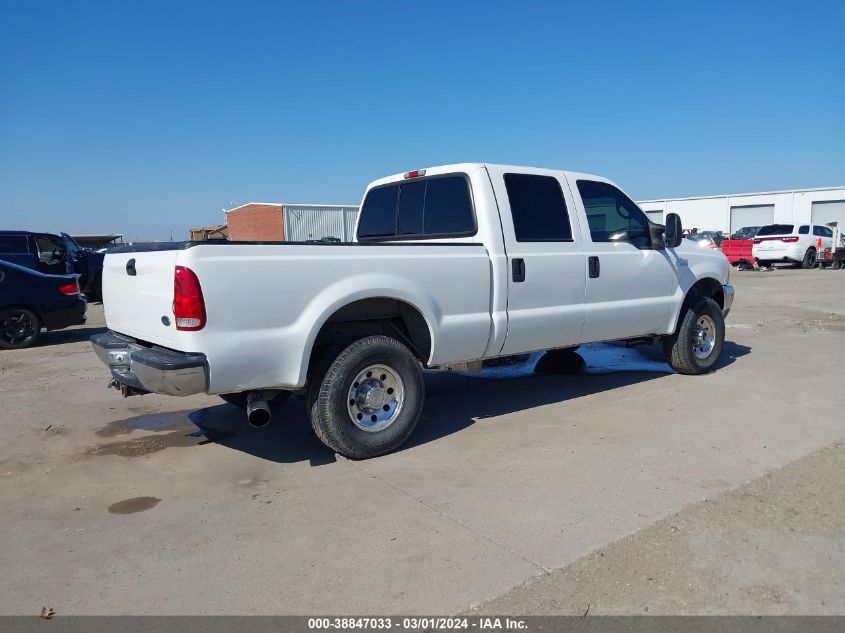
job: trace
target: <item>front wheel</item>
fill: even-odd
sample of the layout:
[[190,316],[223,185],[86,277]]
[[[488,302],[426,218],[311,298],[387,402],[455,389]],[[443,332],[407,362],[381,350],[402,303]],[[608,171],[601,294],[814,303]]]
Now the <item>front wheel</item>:
[[724,318],[720,307],[712,298],[701,298],[682,314],[680,323],[674,334],[663,339],[663,348],[667,363],[680,374],[696,375],[705,373],[712,369],[719,357],[723,348],[725,331]]
[[330,448],[346,457],[364,459],[394,451],[408,439],[420,418],[424,399],[424,384],[421,366],[409,349],[397,340],[380,335],[366,337],[353,342],[341,350],[337,348],[326,354],[310,378],[307,393],[307,404],[312,426],[319,439]]
[[39,339],[41,328],[41,324],[37,315],[27,308],[8,308],[0,312],[0,348],[11,349],[19,349],[31,346]]

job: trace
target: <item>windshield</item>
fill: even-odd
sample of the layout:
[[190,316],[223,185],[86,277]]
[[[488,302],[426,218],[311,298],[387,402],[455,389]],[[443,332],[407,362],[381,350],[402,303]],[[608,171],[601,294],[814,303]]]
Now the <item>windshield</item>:
[[790,224],[773,224],[761,228],[757,234],[757,236],[792,234],[794,230],[794,225]]

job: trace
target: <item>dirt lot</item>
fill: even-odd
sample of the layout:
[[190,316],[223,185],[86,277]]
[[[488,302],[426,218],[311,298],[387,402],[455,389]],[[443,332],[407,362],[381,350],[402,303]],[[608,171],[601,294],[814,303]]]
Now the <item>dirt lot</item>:
[[107,373],[90,350],[87,337],[103,329],[102,306],[91,304],[87,326],[45,335],[38,348],[0,353],[0,570],[0,614],[33,614],[48,604],[60,614],[449,613],[631,613],[845,613],[845,452],[840,390],[845,369],[845,272],[785,270],[734,274],[738,297],[728,323],[726,352],[719,370],[702,378],[673,375],[652,348],[639,351],[604,345],[585,348],[588,375],[538,377],[515,368],[474,377],[431,372],[427,377],[428,400],[423,419],[409,445],[393,455],[356,463],[331,454],[310,433],[300,399],[283,404],[270,428],[251,430],[239,411],[213,397],[171,398],[153,395],[125,399],[106,389]]

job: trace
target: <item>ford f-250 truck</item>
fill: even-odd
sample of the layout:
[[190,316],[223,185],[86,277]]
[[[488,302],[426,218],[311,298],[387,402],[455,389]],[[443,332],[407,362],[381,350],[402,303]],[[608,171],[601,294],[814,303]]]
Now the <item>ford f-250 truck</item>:
[[270,421],[269,401],[303,391],[313,430],[327,446],[348,457],[365,458],[395,450],[411,435],[424,407],[423,368],[453,365],[532,351],[571,349],[590,342],[660,337],[669,365],[682,374],[701,374],[713,368],[723,348],[724,320],[734,297],[725,256],[681,239],[680,218],[670,213],[665,226],[652,223],[628,196],[606,178],[566,171],[486,164],[457,164],[407,172],[377,180],[366,189],[353,243],[183,242],[152,247],[121,247],[108,252],[102,282],[108,332],[92,337],[93,348],[112,371],[112,384],[126,395],[153,392],[181,396],[198,393],[216,394],[247,409],[248,420],[257,427]]

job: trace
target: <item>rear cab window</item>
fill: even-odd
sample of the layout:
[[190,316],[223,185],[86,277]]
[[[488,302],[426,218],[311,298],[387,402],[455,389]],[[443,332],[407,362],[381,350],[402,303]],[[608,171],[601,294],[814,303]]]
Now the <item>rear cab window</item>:
[[357,236],[360,241],[449,238],[475,235],[477,228],[468,178],[463,174],[448,174],[415,179],[400,183],[392,183],[373,188],[367,194],[361,209],[357,232]]
[[795,228],[794,224],[773,224],[771,225],[764,226],[758,231],[757,236],[778,235],[789,235],[793,233]]

